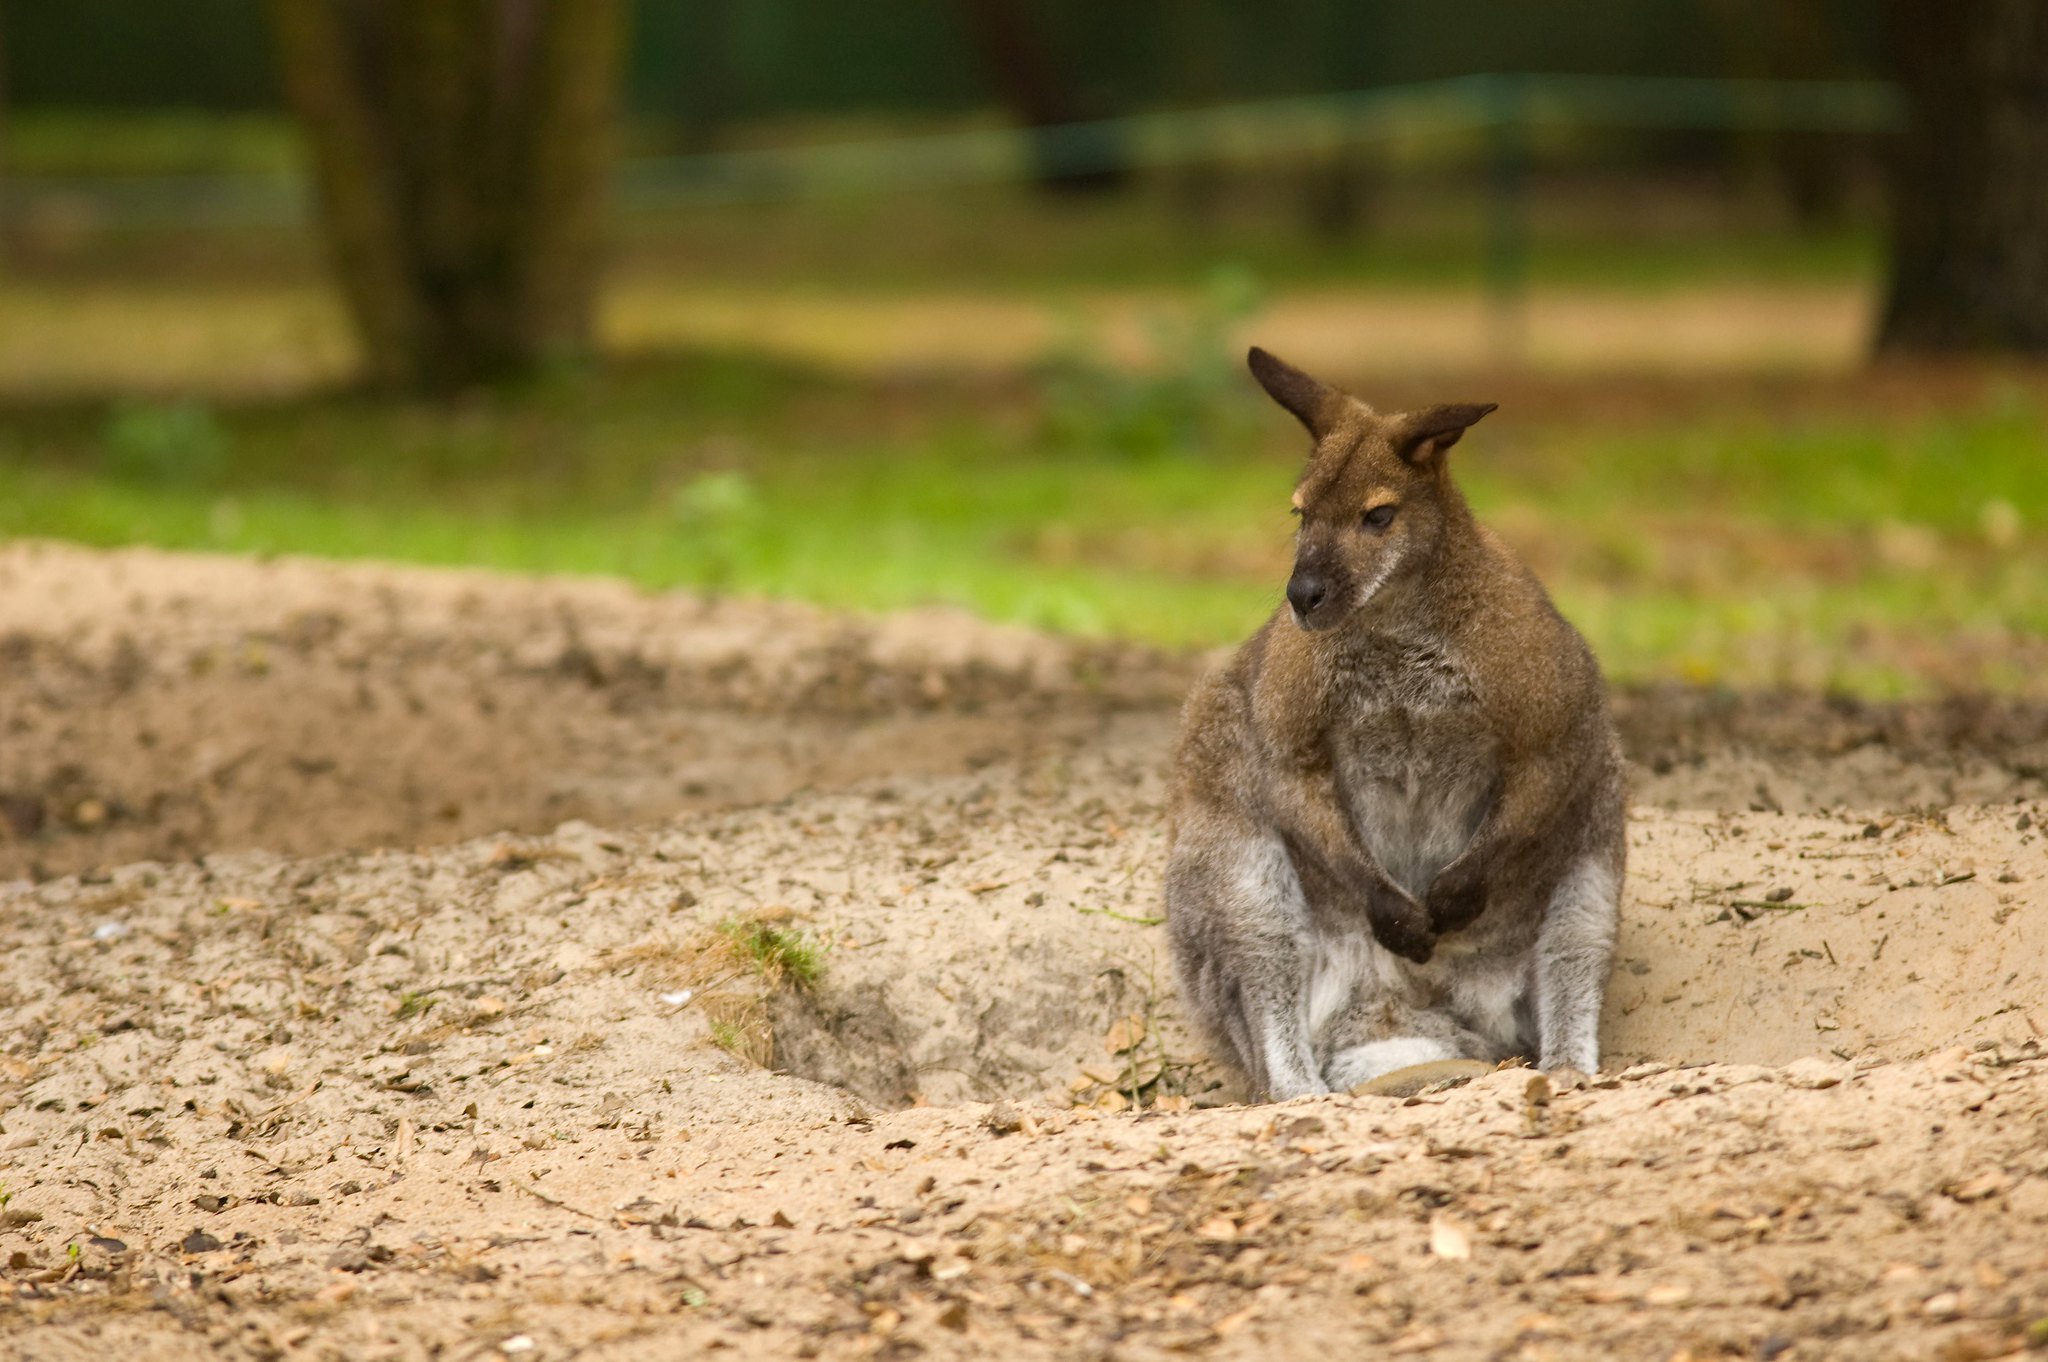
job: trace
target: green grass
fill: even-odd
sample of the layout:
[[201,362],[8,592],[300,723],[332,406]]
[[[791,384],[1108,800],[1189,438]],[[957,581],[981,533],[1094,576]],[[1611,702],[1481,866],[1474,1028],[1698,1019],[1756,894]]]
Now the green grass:
[[[799,988],[811,988],[821,979],[823,971],[823,948],[813,937],[801,931],[756,918],[732,918],[720,924],[718,931],[735,949],[744,963],[771,988],[787,982]],[[733,1049],[721,1039],[720,1044]]]
[[[333,397],[231,407],[73,404],[0,408],[0,535],[271,554],[292,553],[622,576],[652,588],[687,587],[876,610],[941,602],[1033,626],[1180,646],[1225,644],[1244,635],[1276,601],[1287,558],[1286,493],[1301,453],[1286,419],[1249,401],[1230,377],[1167,389],[1124,378],[986,394],[943,387],[883,390],[734,357],[623,367],[449,410]],[[1956,688],[2039,689],[2040,640],[2048,636],[2048,465],[2039,448],[2048,402],[2020,385],[1915,415],[1848,400],[1798,417],[1729,400],[1655,420],[1608,417],[1606,396],[1592,385],[1530,417],[1504,409],[1458,451],[1461,475],[1476,505],[1533,563],[1618,677],[1821,687],[1884,695]]]

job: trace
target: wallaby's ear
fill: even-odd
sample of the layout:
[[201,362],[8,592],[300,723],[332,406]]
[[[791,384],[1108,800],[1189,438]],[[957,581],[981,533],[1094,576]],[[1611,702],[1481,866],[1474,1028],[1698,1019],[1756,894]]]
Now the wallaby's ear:
[[1412,413],[1403,423],[1397,447],[1403,459],[1412,465],[1425,466],[1440,462],[1446,451],[1458,442],[1467,428],[1497,408],[1497,403],[1440,405]]
[[1264,389],[1278,404],[1294,415],[1313,437],[1319,440],[1335,426],[1346,400],[1340,391],[1314,378],[1255,345],[1247,354],[1248,367]]

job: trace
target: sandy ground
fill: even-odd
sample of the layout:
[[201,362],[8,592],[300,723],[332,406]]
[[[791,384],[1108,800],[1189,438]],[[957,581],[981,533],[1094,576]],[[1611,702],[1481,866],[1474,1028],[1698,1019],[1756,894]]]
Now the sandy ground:
[[[854,620],[786,606],[642,596],[615,585],[16,545],[0,551],[0,1283],[0,1357],[627,1358],[723,1348],[735,1356],[1253,1357],[1326,1351],[1438,1358],[1993,1358],[2048,1344],[2048,717],[1988,701],[1886,707],[1675,692],[1621,697],[1637,786],[1623,932],[1605,1025],[1608,1072],[1569,1091],[1513,1069],[1417,1099],[1339,1097],[1247,1108],[1187,1039],[1166,981],[1158,908],[1163,752],[1191,662],[1001,630],[944,614]],[[821,972],[803,986],[732,943],[768,932],[809,943]]]
[[[1259,317],[1259,340],[1322,371],[1362,370],[1384,377],[1494,367],[1509,355],[1544,374],[1839,374],[1866,359],[1872,294],[1861,284],[1679,286],[1655,292],[1548,286],[1532,289],[1521,312],[1506,317],[1476,288],[1326,288],[1279,296]],[[1074,289],[1060,306],[999,293],[719,286],[695,273],[681,280],[658,275],[629,278],[608,299],[603,328],[609,349],[629,351],[732,347],[858,374],[932,371],[1011,374],[1070,344],[1077,321],[1111,354],[1130,361],[1156,359],[1158,320],[1187,314],[1186,293]],[[353,349],[339,300],[317,286],[226,281],[94,287],[15,278],[0,296],[0,392],[39,397],[151,391],[242,397],[306,390],[346,380]],[[153,338],[150,346],[108,344],[140,329]]]

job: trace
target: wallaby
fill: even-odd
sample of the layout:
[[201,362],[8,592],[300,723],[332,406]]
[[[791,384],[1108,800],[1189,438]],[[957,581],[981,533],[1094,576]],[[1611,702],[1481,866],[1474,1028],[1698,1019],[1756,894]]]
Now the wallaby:
[[1249,367],[1267,392],[1306,427],[1316,444],[1292,499],[1299,522],[1285,604],[1187,699],[1176,758],[1166,890],[1168,928],[1185,1003],[1216,1052],[1243,1069],[1255,1097],[1276,1100],[1351,1088],[1397,1069],[1438,1060],[1531,1057],[1544,1069],[1597,1070],[1599,1015],[1612,951],[1625,853],[1625,778],[1601,676],[1589,648],[1527,569],[1474,517],[1447,472],[1447,452],[1493,405],[1454,405],[1386,415],[1254,347]]

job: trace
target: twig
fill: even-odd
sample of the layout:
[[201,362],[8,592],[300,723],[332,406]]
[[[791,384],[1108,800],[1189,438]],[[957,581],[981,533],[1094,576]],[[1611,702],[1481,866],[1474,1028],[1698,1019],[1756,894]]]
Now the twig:
[[1108,908],[1080,908],[1076,911],[1085,914],[1102,915],[1116,920],[1139,925],[1159,925],[1165,921],[1164,917],[1140,916],[1127,915]]
[[550,1195],[522,1180],[512,1179],[510,1185],[531,1195],[542,1202],[594,1221],[602,1222],[603,1218],[583,1210]]

